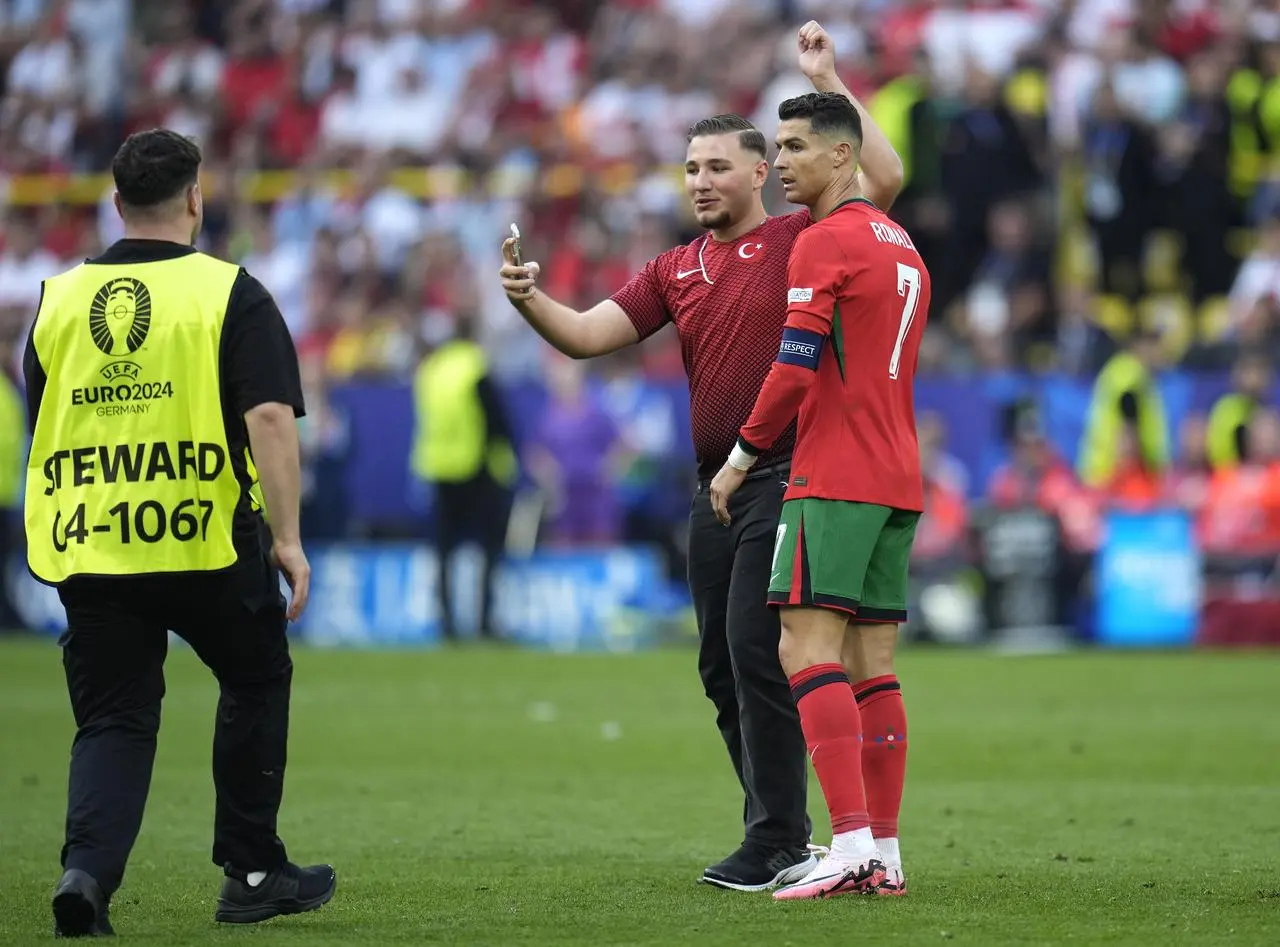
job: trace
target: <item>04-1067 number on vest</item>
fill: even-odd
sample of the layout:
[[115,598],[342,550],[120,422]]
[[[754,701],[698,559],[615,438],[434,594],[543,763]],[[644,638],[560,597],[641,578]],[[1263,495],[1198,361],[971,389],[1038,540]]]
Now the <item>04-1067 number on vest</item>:
[[52,529],[53,547],[59,552],[65,552],[72,541],[82,545],[92,534],[118,532],[118,542],[125,544],[132,543],[134,537],[145,543],[160,542],[167,534],[184,543],[199,537],[205,540],[214,507],[212,500],[187,499],[180,502],[171,513],[166,513],[162,504],[155,500],[145,500],[132,507],[129,501],[121,501],[107,510],[107,521],[90,525],[86,523],[86,503],[80,503],[63,524],[61,511],[55,514]]

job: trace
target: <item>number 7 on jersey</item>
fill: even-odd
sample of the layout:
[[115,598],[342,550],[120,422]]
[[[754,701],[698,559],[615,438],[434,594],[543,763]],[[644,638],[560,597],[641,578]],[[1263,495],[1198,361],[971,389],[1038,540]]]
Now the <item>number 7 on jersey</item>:
[[891,379],[898,379],[901,356],[906,338],[916,315],[921,287],[921,274],[919,270],[900,261],[897,265],[897,291],[899,296],[905,296],[905,300],[896,341],[892,354],[889,367],[889,375]]

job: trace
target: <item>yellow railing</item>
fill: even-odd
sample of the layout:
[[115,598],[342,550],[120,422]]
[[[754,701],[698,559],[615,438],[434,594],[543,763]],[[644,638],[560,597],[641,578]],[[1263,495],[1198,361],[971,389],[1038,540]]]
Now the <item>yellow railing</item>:
[[[75,205],[95,205],[113,186],[110,173],[89,174],[37,174],[0,177],[0,200],[15,206],[31,207],[60,202]],[[602,191],[612,194],[623,193],[633,188],[637,180],[636,168],[622,163],[591,171],[567,162],[540,170],[532,190],[552,198],[569,197],[583,190],[589,182]],[[306,180],[304,173],[295,170],[249,172],[238,176],[214,171],[202,173],[201,183],[207,198],[219,199],[233,189],[244,199],[252,203],[270,203],[285,197]],[[452,167],[403,167],[390,172],[391,184],[413,196],[421,198],[451,197],[466,193],[469,186],[468,174]],[[530,184],[527,177],[516,170],[492,174],[486,182],[486,192],[496,196],[510,196],[525,190]],[[339,193],[350,192],[358,182],[358,172],[346,169],[314,173],[323,184]],[[676,182],[682,175],[682,168],[672,165],[665,169]]]

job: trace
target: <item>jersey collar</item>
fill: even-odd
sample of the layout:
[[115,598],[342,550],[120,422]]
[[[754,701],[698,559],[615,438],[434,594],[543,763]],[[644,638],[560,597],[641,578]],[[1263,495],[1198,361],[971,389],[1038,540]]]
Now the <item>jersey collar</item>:
[[97,257],[86,261],[92,264],[116,265],[155,262],[177,258],[196,252],[193,246],[162,240],[128,238],[118,240]]
[[861,203],[873,207],[871,208],[879,209],[875,203],[869,199],[863,196],[845,199],[838,204],[829,212],[828,216],[849,205]]

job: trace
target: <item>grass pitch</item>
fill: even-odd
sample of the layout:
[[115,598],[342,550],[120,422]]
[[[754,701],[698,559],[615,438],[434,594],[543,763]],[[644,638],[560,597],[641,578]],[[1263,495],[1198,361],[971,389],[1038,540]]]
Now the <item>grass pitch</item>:
[[[1269,945],[1280,940],[1280,655],[1106,654],[1014,658],[975,653],[908,653],[900,663],[911,723],[911,753],[902,844],[912,891],[907,899],[841,898],[828,903],[780,903],[694,884],[704,864],[728,853],[740,839],[740,797],[688,651],[622,656],[559,656],[487,649],[418,653],[297,652],[290,761],[280,829],[296,861],[332,860],[340,876],[335,900],[319,912],[245,928],[219,928],[211,919],[221,873],[208,861],[213,798],[208,768],[216,686],[189,651],[172,651],[159,751],[147,818],[112,916],[119,935],[136,944],[730,945],[945,944]],[[49,896],[57,876],[71,720],[55,646],[28,640],[0,642],[0,944],[40,943],[50,936]],[[816,781],[811,798],[819,842],[830,838]]]

